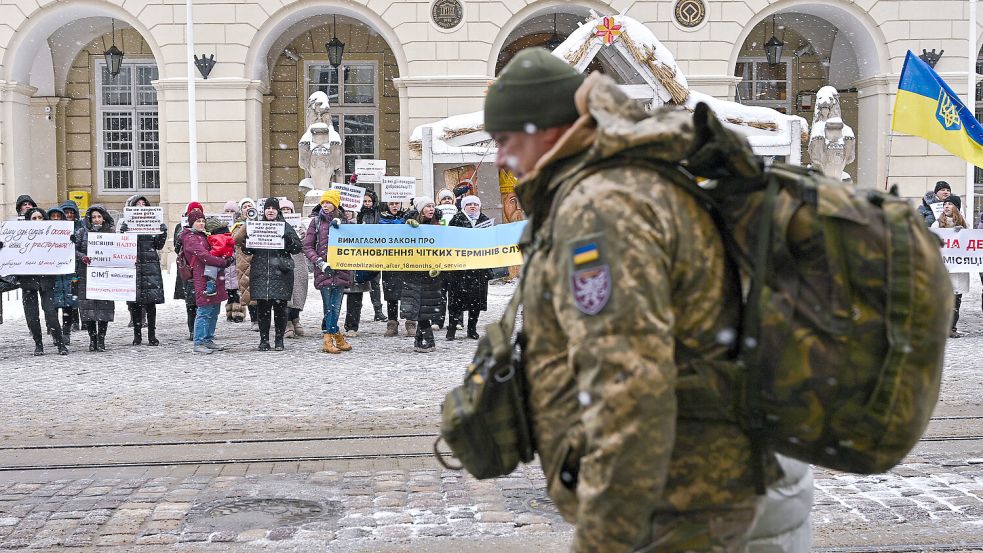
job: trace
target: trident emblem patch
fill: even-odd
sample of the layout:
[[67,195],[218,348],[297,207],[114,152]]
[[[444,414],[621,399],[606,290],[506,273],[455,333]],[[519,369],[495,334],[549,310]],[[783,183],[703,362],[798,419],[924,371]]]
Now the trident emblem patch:
[[957,131],[961,129],[961,124],[958,112],[957,105],[943,88],[940,92],[936,117],[945,129],[949,131]]

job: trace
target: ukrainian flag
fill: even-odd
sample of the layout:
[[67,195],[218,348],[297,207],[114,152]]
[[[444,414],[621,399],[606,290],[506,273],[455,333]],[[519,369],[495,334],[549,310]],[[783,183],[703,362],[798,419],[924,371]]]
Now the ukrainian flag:
[[983,166],[983,127],[953,91],[927,63],[908,51],[899,82],[891,129],[908,134],[922,137],[941,146],[951,153],[977,166]]

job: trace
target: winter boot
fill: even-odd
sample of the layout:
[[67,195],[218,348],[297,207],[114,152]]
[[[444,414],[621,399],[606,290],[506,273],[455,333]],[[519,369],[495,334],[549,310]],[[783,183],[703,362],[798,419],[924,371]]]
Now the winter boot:
[[98,350],[98,342],[96,330],[96,322],[86,322],[86,327],[90,340],[89,351],[94,352]]
[[385,322],[389,320],[383,312],[381,303],[377,305],[374,305],[375,314],[374,317],[374,321]]
[[456,324],[450,322],[446,328],[446,341],[454,341],[456,338],[456,330],[457,332]]
[[43,338],[39,332],[33,336],[35,344],[34,356],[41,356],[44,354],[43,345]]
[[62,330],[63,343],[67,345],[71,343],[70,337],[72,325],[70,321],[63,323]]
[[305,331],[303,327],[299,318],[297,318],[292,321],[294,333],[294,336],[298,338],[305,336]]
[[433,325],[429,324],[425,324],[427,325],[422,325],[423,345],[425,352],[432,352],[436,350],[435,344],[435,340],[433,330]]
[[384,334],[384,337],[394,337],[398,335],[398,320],[388,320],[387,325],[387,329]]
[[335,335],[331,334],[324,333],[322,336],[323,343],[322,346],[322,351],[325,353],[337,354],[341,351],[335,346]]
[[479,335],[477,331],[478,317],[478,312],[476,311],[469,312],[467,330],[467,337],[470,339],[479,339]]
[[288,321],[286,327],[284,336],[287,338],[295,338],[295,332],[291,321]]
[[258,347],[258,351],[268,351],[272,348],[270,346],[268,334],[265,337],[261,335],[260,342]]
[[68,355],[69,351],[65,344],[64,340],[57,342],[57,347],[59,355]]
[[147,341],[149,346],[159,346],[160,342],[156,337],[156,306],[152,310],[147,312]]
[[108,328],[108,321],[98,321],[97,350],[100,352],[106,352],[105,339]]
[[142,328],[140,324],[134,324],[133,327],[134,337],[131,345],[142,345]]
[[409,337],[411,336],[415,336],[417,331],[418,325],[416,321],[405,320],[405,335]]
[[334,336],[334,341],[337,348],[341,351],[348,351],[352,350],[352,346],[346,341],[344,336],[340,333],[336,333]]

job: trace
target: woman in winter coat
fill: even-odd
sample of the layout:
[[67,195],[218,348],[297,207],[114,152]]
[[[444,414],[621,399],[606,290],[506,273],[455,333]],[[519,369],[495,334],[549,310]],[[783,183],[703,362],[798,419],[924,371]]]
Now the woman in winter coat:
[[[952,228],[958,230],[966,229],[968,225],[961,213],[961,199],[956,196],[950,196],[944,201],[942,214],[938,218],[930,227],[935,228]],[[950,338],[957,338],[962,336],[957,331],[962,295],[969,292],[969,273],[950,273],[950,278],[955,295],[954,312],[950,334]]]
[[105,339],[108,328],[108,323],[114,320],[115,309],[113,300],[95,300],[86,298],[86,269],[90,261],[87,252],[88,237],[89,233],[115,233],[114,221],[105,208],[100,205],[93,205],[88,208],[82,225],[76,233],[76,247],[77,271],[79,278],[80,317],[83,324],[86,328],[90,338],[89,351],[105,352]]
[[255,220],[258,214],[254,201],[250,198],[243,198],[238,202],[239,209],[237,219],[231,230],[237,245],[235,252],[235,263],[238,280],[237,285],[240,304],[247,310],[251,325],[250,331],[258,331],[259,327],[255,304],[252,300],[249,287],[250,271],[252,256],[246,253],[239,244],[239,238],[245,234],[246,221]]
[[[449,312],[450,319],[447,326],[446,340],[455,340],[457,325],[463,323],[464,311],[468,312],[467,338],[478,339],[477,325],[480,312],[487,310],[488,283],[490,272],[486,268],[451,272],[447,277]],[[480,211],[481,205],[478,196],[468,195],[461,200],[462,210],[451,219],[450,226],[473,228],[490,226],[490,219]]]
[[[403,273],[404,278],[401,294],[401,316],[407,320],[417,322],[414,345],[414,351],[423,353],[436,351],[432,322],[442,318],[442,306],[443,280],[439,271],[413,271]],[[415,228],[421,225],[440,225],[440,216],[436,211],[434,201],[428,197],[419,197],[414,202],[418,219],[407,219],[407,223]]]
[[[179,270],[176,278],[176,282],[174,298],[185,300],[186,312],[186,320],[189,333],[189,340],[193,340],[193,336],[197,310],[193,290],[193,281],[190,279],[186,281],[181,279]],[[173,242],[174,244],[175,253],[180,256],[182,251],[183,246],[182,241],[183,235],[188,228],[179,222],[175,229]],[[191,213],[196,211],[204,216],[204,208],[199,202],[193,201],[188,204],[184,216],[189,218]]]
[[[65,345],[71,345],[70,335],[73,329],[73,323],[77,324],[76,319],[78,313],[77,280],[76,273],[64,275],[56,275],[52,277],[54,282],[53,301],[55,310],[62,309],[62,337]],[[48,220],[66,220],[65,213],[61,207],[51,207],[47,213]]]
[[338,326],[338,322],[344,290],[352,284],[352,272],[348,271],[331,269],[326,260],[331,228],[340,228],[342,215],[341,208],[341,196],[338,190],[332,189],[324,192],[321,197],[320,210],[310,222],[303,243],[303,250],[306,257],[315,266],[314,277],[314,284],[321,294],[324,314],[321,327],[322,333],[322,352],[335,354],[351,350],[351,346],[342,335]]
[[[309,275],[306,255],[302,251],[292,255],[294,266],[294,280],[292,296],[288,304],[287,327],[286,338],[299,338],[304,336],[304,330],[301,324],[300,315],[305,306],[309,288]],[[281,201],[281,209],[284,214],[295,213],[294,204],[290,200]],[[298,235],[302,242],[306,233],[300,231]]]
[[[234,262],[225,269],[225,282],[228,299],[226,303],[226,314],[228,322],[239,323],[245,319],[245,309],[241,303],[238,292],[238,277],[237,264]],[[233,224],[228,225],[230,232],[238,215],[238,203],[233,200],[229,200],[224,207],[224,213],[232,217]]]
[[[358,213],[356,219],[358,224],[380,224],[380,206],[376,192],[367,189],[363,199],[363,205],[361,209]],[[380,272],[375,275],[369,282],[370,286],[370,298],[375,312],[374,321],[385,322],[388,320],[382,308],[382,281]],[[355,329],[357,332],[357,324]]]
[[[133,345],[140,345],[142,341],[142,321],[147,320],[147,341],[150,346],[159,346],[159,341],[156,336],[156,305],[164,303],[164,290],[161,272],[159,251],[165,246],[167,226],[161,223],[160,234],[152,235],[138,235],[137,240],[136,285],[136,300],[127,304],[133,324]],[[145,196],[135,195],[127,199],[126,206],[130,207],[151,205]],[[128,229],[125,222],[120,225],[120,231],[125,233]]]
[[[384,298],[387,304],[388,317],[387,328],[384,334],[385,337],[394,337],[398,335],[399,327],[399,308],[398,304],[401,294],[403,279],[402,273],[397,271],[384,271],[381,276]],[[387,202],[380,214],[378,224],[403,224],[405,220],[405,214],[401,202]],[[414,336],[416,331],[415,322],[406,320],[406,336]]]
[[224,269],[234,262],[233,257],[219,257],[212,255],[205,228],[205,216],[197,211],[188,216],[189,227],[183,235],[183,246],[182,253],[188,266],[192,268],[193,295],[197,306],[193,336],[194,344],[193,353],[208,354],[226,349],[214,342],[214,335],[221,304],[227,297],[224,271],[219,271],[216,281],[215,294],[209,295],[205,294],[206,280],[204,273],[206,265]]
[[[72,306],[63,310],[63,325],[70,325],[72,331],[76,331],[80,330],[80,320],[79,311],[77,306],[78,286],[78,280],[77,275],[73,275],[71,287],[71,295],[75,298]],[[63,212],[65,220],[73,221],[75,232],[81,227],[81,216],[77,203],[71,200],[67,200],[61,204],[61,211]]]
[[[53,337],[59,354],[66,356],[69,352],[65,344],[54,301],[55,287],[55,276],[45,275],[18,275],[18,279],[22,293],[22,301],[26,322],[35,344],[34,356],[43,355],[43,334],[41,330],[39,307],[39,298],[48,331]],[[47,221],[47,213],[40,208],[30,207],[24,212],[24,219],[28,221]]]
[[261,352],[270,350],[269,337],[271,317],[275,325],[274,346],[275,351],[283,351],[287,316],[287,302],[292,298],[294,265],[292,255],[302,250],[302,243],[291,225],[286,223],[281,212],[279,202],[276,198],[266,198],[263,210],[262,221],[278,221],[284,223],[284,248],[278,249],[246,248],[248,237],[248,227],[243,225],[242,231],[236,234],[236,244],[247,254],[252,256],[249,274],[249,289],[250,297],[257,302],[257,316],[259,320],[260,342],[258,348]]

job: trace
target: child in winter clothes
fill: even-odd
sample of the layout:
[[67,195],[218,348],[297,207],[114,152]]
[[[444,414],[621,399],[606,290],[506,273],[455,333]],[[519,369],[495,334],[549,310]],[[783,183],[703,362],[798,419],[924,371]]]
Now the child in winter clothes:
[[[215,257],[228,258],[232,257],[234,253],[235,242],[229,229],[224,222],[218,219],[211,218],[206,221],[207,240],[211,249],[210,254]],[[217,280],[219,271],[224,270],[214,266],[205,265],[204,269],[205,285],[205,296],[214,296],[217,292]]]

